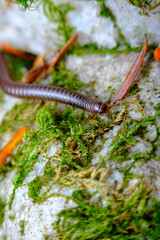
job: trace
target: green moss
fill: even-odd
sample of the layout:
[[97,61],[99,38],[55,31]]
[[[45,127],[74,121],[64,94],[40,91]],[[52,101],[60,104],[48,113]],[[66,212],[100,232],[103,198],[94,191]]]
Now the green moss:
[[[38,103],[28,101],[28,102],[17,103],[9,112],[7,112],[3,119],[2,123],[0,125],[0,133],[4,133],[6,130],[12,127],[17,128],[24,125],[28,125],[34,122],[35,120],[37,109],[40,107],[41,103],[42,102],[36,102]],[[32,115],[31,113],[32,111]]]
[[114,27],[118,29],[117,30],[119,35],[119,42],[118,46],[120,44],[125,45],[127,49],[130,49],[131,48],[130,44],[128,44],[125,37],[122,33],[121,29],[118,26],[116,18],[109,7],[106,4],[105,6],[105,2],[102,2],[100,5],[100,16],[107,17],[107,18],[109,17],[114,24]]
[[36,203],[34,202],[40,203],[47,198],[46,192],[47,193],[45,189],[45,193],[40,194],[42,187],[46,186],[46,188],[52,185],[50,185],[52,178],[56,177],[53,174],[54,172],[52,168],[50,168],[46,173],[46,170],[43,176],[44,177],[37,176],[28,184],[29,188],[28,189],[28,194],[31,199],[32,199],[33,203]]
[[[97,138],[103,139],[103,133],[107,131],[109,128],[104,121],[101,120],[98,116],[94,115],[84,116],[82,112],[81,116],[76,114],[75,109],[71,109],[67,108],[62,114],[55,114],[53,119],[52,113],[50,116],[51,110],[47,111],[45,107],[45,109],[41,109],[37,115],[37,122],[39,129],[36,133],[36,135],[43,136],[46,142],[48,137],[52,138],[51,131],[55,131],[55,134],[49,144],[53,143],[57,137],[62,144],[62,148],[57,151],[56,155],[50,158],[47,162],[45,167],[43,176],[38,176],[28,184],[29,186],[28,194],[32,198],[33,202],[41,202],[53,195],[47,194],[53,184],[65,184],[65,182],[58,177],[61,173],[61,179],[72,171],[78,171],[84,168],[89,166],[90,162],[95,151],[97,151],[103,146],[103,141],[96,148],[94,144]],[[41,139],[41,148],[42,146],[44,149],[42,136]],[[45,190],[41,191],[43,186],[45,186]]]
[[142,13],[149,16],[149,11],[151,11],[155,9],[160,6],[160,2],[156,3],[158,2],[151,0],[129,0],[129,3],[141,9],[140,15],[141,13],[142,15]]
[[3,104],[5,100],[4,99],[4,94],[2,90],[0,90],[0,105],[2,102]]
[[51,237],[49,235],[45,235],[44,238],[44,240],[47,240]]
[[58,45],[60,46],[59,40],[61,43],[62,37],[64,38],[64,42],[66,42],[70,39],[72,30],[73,30],[73,27],[72,27],[67,24],[66,15],[69,11],[74,10],[74,8],[68,4],[62,3],[64,4],[55,5],[52,1],[48,0],[44,0],[46,1],[43,1],[43,6],[44,12],[47,17],[50,20],[48,21],[56,22],[58,25],[56,29],[55,30],[60,38],[58,40]]
[[[16,162],[17,172],[13,180],[14,187],[10,200],[9,207],[11,207],[12,202],[14,198],[15,191],[18,187],[22,185],[23,181],[30,171],[32,170],[33,166],[38,159],[39,154],[44,151],[43,146],[44,145],[49,146],[44,142],[48,140],[44,138],[46,137],[48,133],[47,131],[42,141],[41,136],[43,135],[36,135],[36,130],[30,129],[26,134],[24,141],[24,144],[21,145],[18,150],[16,154],[14,155],[13,156]],[[41,133],[42,133],[41,129],[40,132]]]
[[140,104],[144,104],[146,102],[142,100],[139,101]]
[[[101,49],[94,43],[87,44],[82,46],[77,45],[75,49],[74,47],[70,52],[71,53],[79,55],[88,54],[112,54],[116,53],[118,54],[125,53],[133,51],[138,52],[142,49],[143,46],[135,47],[136,48],[131,47],[129,43],[127,41],[121,30],[118,26],[116,18],[108,6],[106,6],[106,2],[102,0],[102,1],[97,0],[98,4],[99,2],[100,11],[99,16],[102,17],[110,18],[113,23],[114,23],[114,27],[117,28],[118,33],[119,37],[119,40],[116,47],[112,49]],[[153,51],[153,48],[156,46],[150,45],[150,47]]]
[[[108,157],[112,160],[119,160],[119,156],[121,156],[120,160],[121,159],[123,159],[123,160],[127,159],[128,154],[128,150],[126,153],[126,149],[130,148],[128,147],[134,145],[137,141],[135,137],[135,136],[139,136],[143,138],[144,138],[144,134],[146,133],[145,127],[149,124],[155,125],[155,122],[156,118],[160,116],[160,112],[159,112],[154,115],[153,116],[144,118],[142,121],[134,121],[134,128],[133,126],[131,130],[130,128],[131,122],[125,122],[125,126],[126,127],[122,128],[122,133],[120,129],[120,131],[115,139],[112,144]],[[153,151],[150,153],[148,153],[148,158],[147,156],[145,157],[140,155],[139,158],[139,160],[141,159],[145,159],[156,158],[155,151],[156,149],[154,144],[158,138],[159,134],[159,131],[157,127],[157,133],[156,138],[152,141]],[[151,140],[147,139],[145,140],[151,142],[149,141]],[[124,153],[125,150],[126,156]],[[136,158],[137,159],[138,161],[138,158]]]
[[[46,159],[47,157],[46,152],[49,146],[59,139],[63,147],[56,154],[56,159],[53,155],[53,163],[57,166],[54,170],[52,167],[52,161],[51,159],[47,162],[43,177],[36,177],[29,185],[29,196],[32,198],[33,202],[40,202],[50,196],[43,193],[39,194],[43,186],[47,186],[48,190],[55,183],[64,184],[59,179],[55,180],[58,169],[63,165],[62,177],[72,170],[78,171],[82,169],[90,166],[91,160],[94,152],[100,150],[105,140],[103,137],[104,132],[105,132],[112,128],[112,124],[106,123],[96,115],[92,115],[84,116],[84,112],[78,116],[75,109],[66,108],[66,109],[63,113],[56,112],[54,105],[46,105],[40,107],[37,113],[37,107],[35,112],[37,127],[28,131],[24,139],[23,144],[21,144],[16,153],[10,158],[14,165],[11,165],[17,168],[17,173],[13,180],[14,185],[14,189],[11,197],[9,206],[11,207],[15,192],[16,189],[21,186],[28,173],[32,170],[33,166],[38,160],[39,154],[44,153]],[[134,122],[134,126],[131,130],[130,126],[133,122],[129,123],[125,122],[125,127],[122,129],[128,133],[124,134],[119,132],[111,148],[109,155],[109,160],[121,161],[128,158],[128,145],[131,146],[136,142],[135,135],[137,134],[143,138],[146,131],[144,127],[148,124],[155,124],[154,120],[159,116],[159,112],[155,115],[147,118],[140,122]],[[152,143],[154,147],[152,153],[148,155],[148,158],[153,157],[158,146],[154,145],[159,133],[157,126],[157,136]],[[97,137],[101,139],[101,144],[95,147],[94,143],[95,143]],[[145,157],[135,155],[135,162]],[[29,114],[32,115],[32,110]],[[17,116],[16,111],[15,114]]]
[[24,69],[30,69],[32,65],[32,61],[26,60],[23,59],[18,57],[11,54],[6,54],[5,52],[5,60],[7,64],[7,66],[9,70],[11,78],[15,81],[21,81],[23,74]]
[[98,2],[100,7],[100,11],[99,16],[101,17],[105,17],[110,18],[113,23],[114,23],[114,27],[117,28],[118,33],[119,37],[119,42],[118,42],[116,47],[112,49],[101,49],[94,43],[87,44],[82,46],[77,45],[75,49],[70,50],[70,53],[77,54],[77,55],[90,54],[111,54],[118,53],[116,54],[126,53],[132,51],[138,52],[141,50],[142,46],[134,48],[131,47],[130,44],[128,44],[125,37],[122,33],[121,29],[118,27],[116,18],[108,6],[105,5],[105,1],[98,1],[100,0],[96,1]]
[[[55,178],[55,173],[53,167],[51,165],[51,161],[49,161],[46,164],[45,168],[44,166],[44,172],[43,176],[37,176],[27,185],[29,186],[28,190],[28,194],[31,199],[32,199],[33,203],[38,202],[36,203],[40,203],[47,198],[47,193],[46,189],[51,187]],[[42,194],[41,189],[45,186],[46,188],[44,194],[43,192]],[[41,194],[39,193],[41,192]]]
[[42,186],[41,186],[43,182],[42,182],[40,177],[38,175],[36,178],[31,181],[28,185],[29,185],[28,193],[29,197],[33,199],[35,201],[36,201],[38,196],[39,196],[40,192]]
[[[133,51],[138,52],[141,50],[142,46],[133,48],[128,44],[125,38],[117,24],[116,19],[109,7],[105,5],[105,1],[97,0],[99,4],[100,8],[100,17],[109,17],[114,24],[115,28],[117,28],[119,36],[119,42],[118,42],[116,47],[112,49],[100,49],[97,45],[93,43],[81,46],[77,44],[76,47],[69,51],[71,52],[69,53],[81,55],[86,54],[103,54],[110,53],[108,54],[119,53],[117,54]],[[66,42],[70,39],[72,33],[73,27],[67,24],[67,14],[69,11],[73,11],[74,9],[71,5],[67,4],[63,4],[55,5],[52,1],[48,0],[44,0],[43,2],[43,6],[44,12],[47,17],[50,21],[57,23],[57,27],[55,30],[57,33],[58,37],[57,41],[57,45],[61,47]],[[22,2],[22,6],[24,4],[24,8],[28,7]],[[31,0],[30,5],[34,4]]]
[[21,220],[19,223],[19,225],[21,229],[21,230],[19,231],[22,237],[24,234],[25,221]]
[[0,227],[2,224],[4,219],[5,209],[5,204],[0,197]]
[[[10,54],[6,54],[5,52],[5,59],[11,76],[13,80],[18,81],[16,80],[21,81],[21,79],[23,75],[23,70],[24,68],[29,69],[31,67],[32,63],[31,61],[27,61]],[[0,89],[0,103],[4,103],[4,94]]]
[[138,47],[133,47],[135,48],[128,47],[124,49],[121,49],[119,43],[116,48],[110,49],[100,49],[96,44],[92,43],[88,44],[82,46],[78,46],[75,48],[69,51],[70,54],[84,55],[87,54],[118,54],[127,53],[132,51],[136,52],[140,52],[140,51],[142,48],[142,46]]
[[[37,102],[33,102],[27,101],[29,102],[24,102],[16,104],[5,116],[3,119],[2,123],[0,125],[0,136],[2,137],[6,132],[7,131],[11,136],[21,127],[25,125],[29,125],[35,122],[37,112],[41,105],[42,106],[43,105],[42,102],[38,101]],[[10,161],[8,161],[3,165],[1,166],[0,170],[0,174],[6,175],[4,174],[12,170],[16,167],[17,163],[15,158],[13,154],[11,157],[10,155]]]
[[138,92],[142,90],[138,87],[138,84],[134,84],[134,85],[130,87],[129,91],[130,95],[134,95]]
[[[23,181],[27,175],[32,169],[34,164],[38,161],[38,157],[40,153],[45,153],[50,145],[59,139],[62,144],[62,148],[59,152],[58,157],[56,162],[59,166],[63,165],[67,165],[71,169],[80,169],[89,165],[92,155],[94,152],[94,143],[97,137],[101,137],[104,132],[108,130],[105,122],[95,115],[91,115],[84,117],[84,111],[81,115],[77,115],[75,109],[71,109],[67,108],[63,113],[56,113],[54,106],[51,105],[47,107],[43,107],[38,111],[36,120],[37,124],[37,128],[28,130],[24,139],[24,143],[19,147],[17,153],[11,157],[15,160],[15,165],[18,170],[16,175],[13,180],[14,188],[10,201],[10,208],[14,197],[15,191],[18,187],[22,185]],[[48,177],[49,178],[54,177],[48,172],[52,170],[50,166],[45,172],[45,175],[42,182],[39,178],[39,183],[49,181]],[[42,184],[38,186],[34,187],[34,180],[32,183],[32,193],[34,188],[36,190],[35,194],[37,197],[36,193]],[[81,127],[86,125],[87,123],[87,128]],[[29,193],[32,198],[33,198],[33,194]]]
[[78,206],[65,209],[61,211],[58,215],[58,219],[53,225],[54,231],[55,229],[57,233],[56,237],[59,239],[84,239],[82,240],[91,239],[136,239],[147,238],[155,240],[159,238],[160,230],[159,226],[160,222],[160,202],[154,199],[150,207],[149,204],[151,197],[150,191],[146,190],[143,184],[144,183],[140,183],[138,191],[127,192],[123,195],[117,193],[117,197],[115,194],[110,194],[110,203],[106,203],[104,207],[99,199],[98,201],[94,201],[92,197],[96,192],[91,195],[90,193],[81,191],[75,191],[72,196],[72,201]]
[[114,19],[114,17],[111,11],[107,6],[106,8],[105,1],[102,1],[100,5],[100,15],[99,13],[100,16],[109,18]]
[[83,82],[82,82],[78,80],[77,76],[76,76],[69,70],[65,68],[64,61],[60,61],[55,67],[53,72],[52,72],[50,80],[50,84],[54,86],[64,87],[74,91],[81,90],[83,86],[83,90],[86,86]]
[[150,7],[153,1],[151,0],[129,0],[129,1],[131,4],[141,8],[145,8]]
[[8,218],[12,221],[15,219],[15,215],[10,215]]
[[129,2],[134,5],[136,6],[140,6],[140,1],[138,0],[130,0]]
[[19,8],[23,11],[25,11],[27,9],[32,9],[37,8],[37,7],[41,2],[41,0],[14,0],[13,2],[17,4],[18,4]]
[[158,103],[157,106],[153,107],[158,111],[160,111],[160,103]]

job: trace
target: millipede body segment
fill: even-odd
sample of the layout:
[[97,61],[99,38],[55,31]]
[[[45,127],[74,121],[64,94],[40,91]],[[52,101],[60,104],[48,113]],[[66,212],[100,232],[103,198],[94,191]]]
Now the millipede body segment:
[[4,91],[5,92],[10,95],[22,98],[40,99],[47,100],[51,100],[74,106],[78,108],[86,110],[86,111],[98,114],[107,114],[109,110],[109,108],[106,104],[101,101],[91,99],[82,94],[79,93],[71,90],[59,87],[46,85],[32,84],[27,84],[19,83],[12,81],[9,75],[7,67],[3,58],[2,54],[0,52],[0,85]]

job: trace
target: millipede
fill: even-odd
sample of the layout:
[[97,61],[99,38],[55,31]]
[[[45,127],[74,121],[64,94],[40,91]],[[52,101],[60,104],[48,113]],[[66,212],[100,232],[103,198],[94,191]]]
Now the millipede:
[[84,95],[74,91],[67,89],[55,86],[36,84],[30,84],[18,83],[11,80],[6,64],[3,57],[0,52],[0,85],[4,92],[10,95],[22,98],[27,98],[47,100],[51,100],[62,103],[77,107],[78,108],[83,109],[89,112],[102,115],[106,115],[108,112],[112,104],[115,104],[117,101],[122,100],[136,76],[142,64],[147,50],[148,42],[146,38],[146,42],[140,53],[136,59],[127,76],[120,88],[113,103],[109,106],[103,102],[98,100],[88,98]]

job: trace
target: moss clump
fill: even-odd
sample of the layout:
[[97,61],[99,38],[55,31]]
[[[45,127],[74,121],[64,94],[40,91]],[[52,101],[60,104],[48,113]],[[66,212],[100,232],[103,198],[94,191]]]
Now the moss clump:
[[109,49],[101,49],[96,45],[98,44],[91,43],[89,44],[87,44],[82,46],[78,46],[78,47],[71,50],[68,52],[71,54],[83,55],[88,54],[116,54],[127,53],[132,51],[136,52],[140,52],[140,51],[142,48],[142,46],[136,47],[128,47],[124,49],[121,49],[119,43],[115,48]]
[[160,103],[158,103],[157,106],[153,107],[156,109],[154,110],[160,111]]
[[69,70],[65,68],[64,61],[62,60],[55,66],[54,70],[51,75],[50,81],[49,83],[54,86],[63,87],[67,88],[71,90],[77,91],[78,90],[84,89],[86,86],[83,82],[79,81],[77,77]]
[[130,3],[138,7],[141,7],[149,4],[149,6],[151,1],[141,0],[143,1],[135,0],[129,0]]
[[14,3],[18,4],[19,8],[23,11],[25,11],[27,9],[36,9],[37,7],[41,2],[41,0],[13,0]]
[[5,52],[5,58],[8,68],[9,71],[12,78],[12,80],[17,81],[21,81],[23,74],[24,69],[30,69],[32,65],[32,61],[28,60],[24,60],[24,59],[18,57],[11,54],[6,54]]
[[[17,57],[10,54],[6,54],[5,52],[5,58],[10,74],[11,75],[13,80],[18,81],[16,80],[20,81],[23,75],[22,69],[26,68],[28,69],[30,68],[32,63],[31,61],[27,61]],[[1,89],[0,92],[0,104],[3,103],[4,103],[4,94]]]
[[48,179],[46,174],[45,177],[36,176],[28,185],[29,186],[28,190],[28,194],[30,198],[31,198],[34,203],[36,202],[40,202],[42,199],[42,197],[40,197],[40,192],[42,187],[47,185],[51,179],[50,174],[48,175]]
[[19,148],[16,154],[11,157],[15,159],[15,165],[18,169],[17,173],[13,180],[14,186],[15,186],[11,197],[10,203],[10,207],[14,197],[15,191],[18,187],[22,185],[23,181],[27,175],[32,169],[33,165],[38,161],[38,157],[40,153],[44,153],[47,158],[47,156],[45,153],[50,145],[54,143],[55,141],[60,140],[62,147],[57,156],[56,164],[59,166],[63,165],[67,165],[71,169],[80,169],[89,165],[93,153],[94,147],[94,143],[97,137],[101,137],[104,132],[108,130],[105,122],[95,115],[91,115],[84,117],[84,112],[77,116],[75,109],[71,109],[67,108],[63,113],[57,114],[54,106],[50,105],[47,107],[43,107],[38,111],[36,119],[37,124],[37,128],[31,129],[27,132],[25,137],[24,142]]
[[25,235],[24,234],[25,221],[21,220],[19,224],[20,228],[21,228],[19,232],[20,232],[21,236]]
[[130,95],[134,95],[138,92],[142,90],[138,87],[138,84],[134,84],[134,85],[130,87],[129,91]]
[[[36,117],[36,113],[38,109],[41,105],[42,103],[39,101],[35,102],[37,103],[33,102],[27,101],[29,102],[24,102],[16,104],[4,117],[2,122],[0,125],[0,134],[6,132],[9,128],[14,127],[15,129],[21,127],[19,126],[28,125],[34,122]],[[32,115],[31,113],[32,111]]]
[[0,89],[0,104],[3,103],[4,103],[4,94]]
[[[121,29],[118,27],[116,18],[108,6],[106,6],[104,1],[102,1],[100,5],[100,16],[106,17],[112,19],[110,20],[114,23],[114,27],[117,28],[119,36],[120,42],[118,43],[118,47],[121,44],[121,45],[125,45],[126,48],[129,49],[131,48],[130,44],[128,44],[125,37],[122,33]],[[122,43],[120,43],[121,41]]]
[[[156,142],[159,136],[160,135],[159,130],[156,125],[155,120],[160,116],[160,112],[157,112],[156,114],[151,117],[147,117],[142,120],[143,121],[137,122],[139,121],[134,121],[134,127],[133,125],[131,129],[130,126],[133,123],[131,122],[125,122],[125,126],[127,126],[123,128],[122,133],[120,129],[120,131],[115,139],[112,144],[111,149],[108,156],[110,160],[111,159],[114,160],[123,159],[123,160],[127,159],[128,153],[129,153],[128,150],[130,146],[134,145],[137,141],[135,137],[136,135],[141,137],[144,138],[145,129],[143,128],[145,127],[149,124],[155,125],[156,127],[157,134],[154,140],[152,141],[151,141],[148,139],[145,140],[151,143],[152,143],[153,149],[151,153],[148,153],[148,157],[141,156],[141,154],[139,155],[139,159],[150,159],[151,157],[156,159],[157,158],[155,153],[157,148],[156,146]],[[138,160],[137,155],[135,155],[136,160]],[[118,157],[121,156],[121,158]]]
[[129,3],[135,6],[140,8],[141,9],[143,14],[148,15],[148,12],[153,10],[157,8],[159,5],[160,7],[160,2],[156,3],[156,1],[150,0],[129,0]]
[[0,227],[2,224],[4,219],[5,209],[5,204],[0,197]]
[[49,21],[56,22],[58,25],[55,31],[57,32],[58,36],[60,36],[60,37],[58,40],[58,46],[59,44],[60,46],[59,41],[61,42],[62,39],[61,38],[62,37],[64,38],[64,42],[66,42],[70,39],[72,30],[73,30],[73,27],[72,27],[67,24],[66,15],[69,11],[73,10],[75,9],[68,4],[63,4],[55,5],[52,1],[48,0],[45,0],[43,3],[43,7],[45,15],[46,15],[49,20]]
[[110,197],[105,196],[108,203],[104,205],[100,200],[94,201],[93,197],[96,192],[91,195],[90,193],[82,191],[75,191],[70,199],[78,206],[72,207],[61,211],[58,215],[58,219],[53,225],[53,227],[57,232],[56,238],[61,239],[73,239],[75,240],[80,239],[84,240],[103,239],[139,239],[144,238],[155,239],[153,240],[159,239],[160,233],[160,202],[154,199],[150,206],[151,192],[146,190],[144,185],[140,182],[138,191],[132,189],[132,192],[129,191],[122,195],[120,192],[115,194],[109,194]]
[[12,222],[14,220],[16,216],[15,215],[11,215],[8,217]]
[[[38,125],[44,132],[42,133],[40,129],[39,136],[43,134],[46,141],[49,136],[51,140],[49,144],[59,138],[62,144],[62,148],[57,151],[56,155],[50,158],[47,162],[45,167],[43,176],[35,178],[29,185],[29,196],[32,198],[33,202],[40,202],[51,196],[46,194],[50,189],[51,186],[55,183],[63,184],[60,180],[58,176],[64,176],[71,171],[74,170],[76,171],[84,168],[89,166],[92,156],[95,151],[102,146],[103,142],[98,146],[95,147],[94,143],[95,143],[97,137],[102,138],[103,133],[108,130],[107,124],[97,116],[89,116],[85,117],[81,114],[82,115],[77,116],[74,109],[68,109],[60,115],[55,115],[53,122],[54,127],[48,124],[49,129],[47,130],[45,123],[48,123],[48,116],[46,116],[46,109],[39,111],[37,118]],[[56,135],[53,136],[54,139],[52,139],[51,131],[53,131],[52,128],[56,129]],[[42,186],[46,186],[45,192],[41,192]],[[43,140],[41,138],[41,144],[43,144]],[[87,128],[82,126],[86,126],[87,123]]]

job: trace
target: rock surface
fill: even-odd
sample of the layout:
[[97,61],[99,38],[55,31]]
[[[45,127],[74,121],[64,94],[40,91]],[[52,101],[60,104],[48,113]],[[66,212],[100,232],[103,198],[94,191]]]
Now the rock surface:
[[[68,24],[75,27],[74,31],[79,33],[79,44],[96,43],[100,49],[106,48],[110,49],[115,48],[120,39],[119,30],[120,28],[127,41],[133,48],[144,44],[144,34],[147,33],[150,44],[160,45],[160,12],[158,8],[148,16],[139,14],[139,9],[123,0],[110,0],[105,3],[112,11],[116,19],[118,27],[114,27],[113,21],[109,18],[99,17],[99,5],[94,1],[54,1],[56,4],[69,2],[76,10],[68,12],[67,18]],[[15,171],[8,172],[5,178],[0,183],[0,195],[6,203],[5,214],[3,223],[0,229],[0,239],[15,240],[13,239],[34,240],[38,240],[45,239],[45,235],[50,237],[47,239],[55,239],[52,224],[56,219],[56,215],[64,208],[74,206],[73,200],[66,203],[64,198],[60,197],[49,198],[41,204],[33,203],[28,195],[28,183],[32,181],[35,177],[43,175],[46,160],[44,156],[40,156],[40,162],[36,162],[31,172],[27,176],[23,182],[22,186],[17,189],[11,210],[8,210],[8,204],[13,188],[12,180],[15,174]],[[53,29],[56,28],[56,23],[48,22],[47,18],[45,17],[41,6],[34,11],[27,10],[23,12],[14,4],[8,9],[4,1],[0,2],[0,39],[13,46],[21,49],[36,53],[50,50],[56,47],[57,36]],[[127,54],[94,54],[81,56],[73,55],[67,55],[65,59],[66,68],[69,69],[78,76],[78,79],[85,83],[95,82],[94,87],[95,91],[88,94],[92,97],[96,96],[104,102],[109,100],[112,102],[120,86],[136,58],[138,53],[130,52]],[[154,60],[150,51],[146,56],[143,66],[136,80],[137,92],[127,95],[126,100],[131,101],[128,105],[129,117],[134,120],[142,120],[144,116],[152,116],[158,113],[156,109],[160,101],[160,63]],[[153,150],[152,144],[147,141],[147,139],[154,140],[156,136],[156,128],[160,128],[160,116],[155,119],[156,125],[148,124],[148,131],[143,139],[136,135],[137,142],[129,149],[130,159],[121,163],[106,161],[105,167],[111,170],[105,182],[111,187],[122,183],[124,176],[120,170],[130,163],[134,161],[132,155],[141,151],[144,156]],[[151,158],[148,162],[137,162],[135,167],[133,173],[145,176],[151,187],[155,192],[156,197],[160,199],[160,187],[159,183],[160,167],[159,161]],[[118,132],[123,126],[123,122],[104,134],[105,141],[102,149],[94,154],[92,161],[93,165],[99,161],[99,155],[104,159],[109,152],[111,144]],[[5,96],[5,103],[0,104],[1,113],[0,120],[1,122],[6,111],[10,109],[18,101],[17,98]],[[51,194],[60,192],[68,196],[72,195],[73,190],[54,184],[50,190]],[[55,142],[50,151],[50,156],[54,155],[60,146],[60,142]],[[111,111],[115,116],[124,106],[120,104],[113,107]],[[143,112],[132,102],[134,98],[138,103],[142,102]],[[20,221],[25,221],[24,236],[21,235]],[[160,159],[160,152],[157,148],[156,157]],[[158,135],[157,144],[160,144],[160,138]],[[12,222],[8,217],[14,216]],[[134,184],[131,180],[131,185]]]

